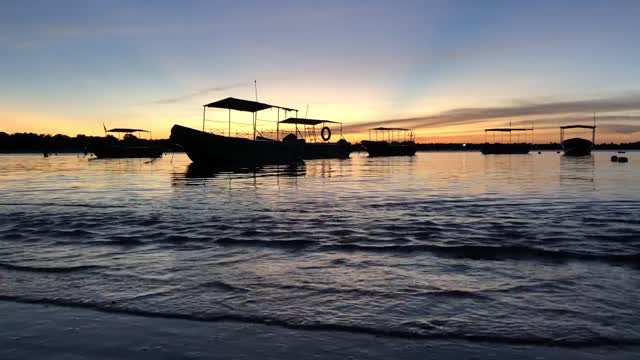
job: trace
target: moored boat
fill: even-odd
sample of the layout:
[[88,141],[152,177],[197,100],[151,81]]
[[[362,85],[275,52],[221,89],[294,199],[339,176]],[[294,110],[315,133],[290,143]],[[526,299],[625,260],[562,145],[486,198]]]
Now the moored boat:
[[[304,140],[298,139],[294,135],[288,136],[279,141],[260,136],[256,128],[257,112],[265,109],[276,108],[279,116],[280,109],[286,112],[297,110],[268,104],[233,98],[227,98],[219,101],[204,105],[203,118],[203,131],[198,130],[178,125],[174,125],[171,130],[171,141],[182,147],[192,161],[198,165],[211,167],[230,166],[253,166],[267,164],[287,164],[298,163],[302,161],[304,149]],[[220,108],[229,110],[228,131],[227,135],[231,135],[231,110],[253,113],[253,138],[246,138],[220,135],[204,132],[206,108]]]
[[[485,141],[481,150],[483,154],[488,155],[492,154],[496,155],[505,154],[527,154],[531,151],[532,143],[527,141],[527,132],[530,131],[531,133],[530,142],[533,136],[533,124],[531,128],[511,128],[511,122],[509,128],[493,128],[485,129]],[[508,142],[496,142],[495,134],[503,134],[507,133],[509,135]],[[489,143],[487,137],[488,133],[493,135],[493,143]],[[516,133],[516,142],[512,142],[513,138],[512,133]],[[521,143],[520,134],[524,134]],[[502,135],[500,141],[504,141],[503,136]]]
[[[594,118],[594,126],[586,125],[574,125],[564,126],[560,127],[560,139],[564,154],[564,155],[569,156],[586,156],[591,154],[591,151],[595,142],[595,133],[596,127]],[[564,139],[565,129],[588,129],[592,130],[592,141],[583,138],[573,137],[575,138]]]
[[[414,141],[414,134],[410,129],[400,128],[395,128],[377,127],[370,130],[369,136],[370,140],[363,140],[361,143],[371,157],[384,156],[414,156],[417,150],[417,146]],[[371,131],[374,131],[376,140],[371,140]],[[377,139],[381,133],[382,140]]]
[[[305,160],[318,159],[338,158],[343,159],[349,158],[351,148],[351,144],[342,137],[342,123],[336,121],[298,118],[293,117],[280,121],[280,124],[288,124],[295,125],[295,135],[305,140],[304,151],[303,157]],[[340,139],[336,142],[329,142],[332,136],[332,131],[328,124],[340,124]],[[319,135],[316,131],[315,125],[323,125]],[[303,125],[303,130],[299,129],[298,125]]]
[[95,142],[91,146],[91,151],[98,159],[121,158],[157,158],[162,157],[163,152],[163,148],[150,140],[141,139],[133,135],[135,133],[148,133],[151,138],[150,131],[140,129],[118,128],[107,130],[105,126],[105,133],[125,134],[122,139],[118,139],[112,136],[105,137],[105,138]]

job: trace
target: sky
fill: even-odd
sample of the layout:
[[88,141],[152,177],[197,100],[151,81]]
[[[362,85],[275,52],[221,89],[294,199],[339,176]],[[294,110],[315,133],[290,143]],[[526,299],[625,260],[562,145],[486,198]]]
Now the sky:
[[[560,125],[592,123],[595,112],[598,128],[597,142],[640,142],[640,1],[507,1],[404,1],[348,0],[302,1],[134,1],[3,0],[0,15],[0,132],[24,132],[103,135],[103,126],[151,129],[154,138],[167,138],[172,124],[202,128],[202,105],[230,96],[252,100],[260,101],[299,109],[298,116],[343,122],[344,136],[353,143],[368,137],[367,129],[376,126],[399,126],[413,128],[418,142],[483,142],[485,127],[535,126],[534,142],[558,142]],[[227,111],[213,110],[207,112],[207,131],[219,132],[226,129]],[[273,109],[258,113],[260,129],[274,128],[278,115]],[[245,113],[233,113],[234,129],[248,130],[252,117]]]

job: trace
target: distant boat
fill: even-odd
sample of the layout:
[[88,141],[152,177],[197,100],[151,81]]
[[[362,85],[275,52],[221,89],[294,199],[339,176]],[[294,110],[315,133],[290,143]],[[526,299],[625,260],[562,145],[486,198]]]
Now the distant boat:
[[140,129],[120,128],[116,128],[108,130],[105,128],[106,133],[124,134],[123,139],[117,139],[113,137],[107,137],[96,142],[92,146],[92,151],[96,157],[101,159],[116,158],[157,158],[162,157],[163,152],[163,148],[150,142],[150,140],[141,139],[133,135],[135,133],[148,133],[150,138],[150,131]]
[[[533,126],[530,128],[512,128],[511,126],[508,128],[495,128],[485,129],[485,142],[481,148],[482,154],[488,155],[491,154],[528,154],[530,151],[532,146],[531,142],[526,142],[526,132],[531,130],[531,140],[533,137]],[[500,134],[509,133],[509,143],[495,142],[495,133],[502,133]],[[490,144],[487,140],[488,133],[493,133],[494,142]],[[514,132],[518,133],[517,138],[515,143],[512,142],[512,133]],[[524,134],[523,142],[520,142],[520,133]]]
[[[595,124],[593,126],[585,125],[574,125],[564,126],[560,127],[560,139],[563,150],[565,156],[583,156],[590,155],[595,141],[595,131],[596,127]],[[575,137],[564,140],[565,130],[570,129],[577,129],[592,129],[592,140],[590,141],[586,139]]]
[[[302,162],[304,147],[304,140],[297,139],[295,135],[291,134],[280,141],[266,138],[260,135],[256,128],[257,117],[256,113],[264,109],[277,108],[279,118],[280,110],[287,112],[297,110],[273,105],[230,97],[225,99],[204,105],[203,118],[203,127],[202,131],[174,124],[171,130],[171,141],[182,147],[192,161],[198,165],[211,167],[230,166],[252,166],[270,164],[290,164]],[[205,125],[206,108],[220,108],[229,110],[228,131],[227,135],[231,135],[231,110],[253,113],[253,139],[212,134],[204,131]]]
[[[371,139],[371,131],[374,131],[376,140],[363,140],[361,144],[367,151],[371,157],[384,156],[414,156],[417,150],[417,146],[414,141],[414,134],[410,129],[400,128],[395,128],[377,127],[369,130],[369,138]],[[383,140],[377,140],[380,134]]]
[[[336,158],[345,159],[349,158],[351,148],[351,144],[342,137],[342,123],[334,121],[300,118],[289,118],[279,122],[282,124],[291,124],[295,125],[295,135],[299,136],[305,140],[303,157],[305,160],[316,159],[321,159]],[[332,135],[331,129],[326,124],[340,124],[340,140],[333,143],[329,142]],[[323,125],[320,134],[316,134],[315,125]],[[303,125],[303,130],[298,129],[298,125]]]

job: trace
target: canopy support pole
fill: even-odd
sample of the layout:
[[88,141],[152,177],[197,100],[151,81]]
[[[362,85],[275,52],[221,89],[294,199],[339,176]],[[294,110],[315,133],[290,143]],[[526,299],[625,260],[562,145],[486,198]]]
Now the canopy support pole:
[[228,136],[231,137],[231,124],[230,126],[231,120],[231,109],[228,109]]
[[280,112],[280,108],[277,108],[277,115],[276,132],[276,141],[279,141],[279,129],[280,115],[279,110]]
[[205,132],[205,118],[206,110],[206,106],[203,106],[203,127],[202,131]]

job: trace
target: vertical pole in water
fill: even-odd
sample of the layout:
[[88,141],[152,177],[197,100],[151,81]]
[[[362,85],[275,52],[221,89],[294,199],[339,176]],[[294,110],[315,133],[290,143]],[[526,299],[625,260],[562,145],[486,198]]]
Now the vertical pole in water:
[[202,131],[205,132],[205,120],[206,106],[203,106],[203,122]]
[[594,111],[593,120],[592,138],[592,145],[595,145],[595,140],[596,122],[596,116]]
[[228,112],[228,136],[231,137],[230,127],[232,126],[230,126],[231,114],[231,110],[229,107]]

